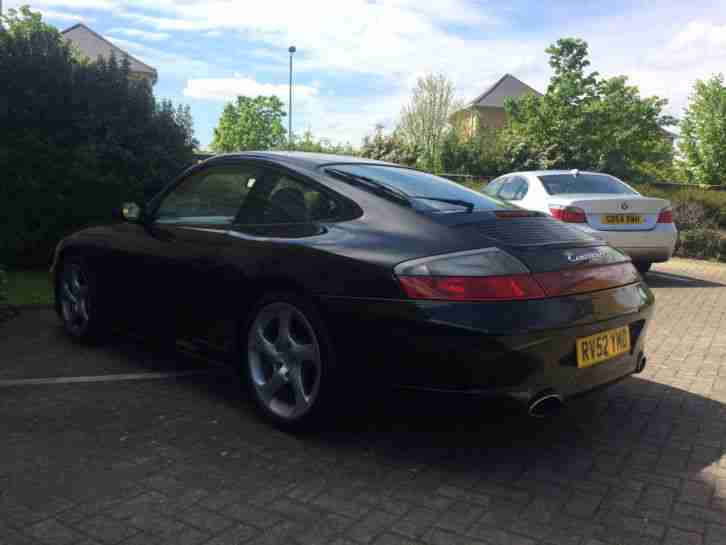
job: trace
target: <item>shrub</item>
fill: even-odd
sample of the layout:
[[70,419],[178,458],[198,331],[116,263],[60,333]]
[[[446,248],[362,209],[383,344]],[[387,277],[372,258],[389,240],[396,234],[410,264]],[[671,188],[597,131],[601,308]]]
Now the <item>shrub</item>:
[[193,162],[193,141],[188,108],[175,108],[167,101],[157,103],[147,82],[130,80],[128,60],[118,64],[115,59],[91,63],[80,61],[55,28],[42,22],[40,15],[24,7],[20,11],[10,10],[2,17],[4,30],[0,32],[0,79],[3,89],[0,114],[0,260],[9,266],[35,266],[47,263],[57,241],[67,233],[89,225],[108,222],[113,209],[124,200],[145,200],[184,167]]
[[681,232],[681,238],[679,247],[677,252],[678,256],[722,261],[726,262],[726,231],[699,228]]
[[716,228],[726,230],[726,191],[711,191],[694,188],[678,189],[680,188],[668,189],[647,185],[635,186],[644,195],[663,198],[670,200],[674,210],[674,219],[679,229],[685,230],[699,228]]
[[2,265],[0,265],[0,323],[1,323],[14,316],[16,313],[15,309],[9,305],[7,287],[7,277]]
[[8,298],[7,287],[7,277],[4,269],[2,265],[0,265],[0,307],[4,306],[7,302]]

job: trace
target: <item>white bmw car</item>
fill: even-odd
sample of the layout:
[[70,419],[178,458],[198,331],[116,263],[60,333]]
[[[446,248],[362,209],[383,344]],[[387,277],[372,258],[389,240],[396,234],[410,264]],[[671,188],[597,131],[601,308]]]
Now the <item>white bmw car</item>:
[[619,179],[607,174],[574,170],[545,170],[510,173],[499,177],[488,184],[482,192],[512,202],[526,209],[544,212],[560,220],[577,225],[593,236],[605,241],[629,254],[634,264],[642,274],[647,272],[653,262],[665,262],[672,256],[676,245],[678,234],[673,218],[670,202],[664,199],[645,197]]

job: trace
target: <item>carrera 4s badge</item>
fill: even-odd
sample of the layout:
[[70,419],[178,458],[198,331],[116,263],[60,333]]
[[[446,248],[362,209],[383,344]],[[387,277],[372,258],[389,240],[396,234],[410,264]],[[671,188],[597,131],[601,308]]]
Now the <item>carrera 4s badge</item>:
[[603,252],[599,250],[595,250],[584,253],[566,253],[567,259],[570,263],[575,263],[591,261],[600,258],[604,257]]

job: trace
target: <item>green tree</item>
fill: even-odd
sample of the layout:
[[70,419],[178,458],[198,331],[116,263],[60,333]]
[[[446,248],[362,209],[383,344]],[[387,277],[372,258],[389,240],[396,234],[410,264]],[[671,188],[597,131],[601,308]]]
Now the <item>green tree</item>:
[[680,147],[685,159],[685,167],[688,178],[698,183],[707,184],[726,184],[726,88],[723,74],[718,74],[705,81],[697,81],[681,124],[681,136]]
[[435,75],[429,74],[418,79],[409,103],[403,107],[397,130],[397,137],[405,141],[409,147],[419,149],[421,153],[417,164],[422,168],[431,171],[440,170],[441,166],[440,159],[441,145],[447,130],[449,117],[453,113],[454,97],[454,84],[442,74]]
[[285,130],[282,120],[286,114],[283,109],[283,103],[275,96],[258,96],[254,98],[238,96],[235,101],[226,104],[214,134],[211,149],[218,152],[226,152],[250,150],[266,150],[282,146],[285,141]]
[[448,131],[442,143],[441,154],[441,165],[443,173],[458,174],[465,174],[477,176],[496,176],[506,169],[503,159],[504,153],[500,131],[486,128],[477,130],[472,134],[463,134],[454,130]]
[[335,144],[327,138],[316,138],[309,128],[304,132],[302,137],[293,134],[293,149],[297,151],[321,153],[341,155],[356,155],[357,153],[349,142],[345,144]]
[[420,155],[419,150],[414,143],[407,142],[397,130],[389,135],[384,134],[383,125],[377,125],[373,135],[364,137],[363,143],[360,152],[362,157],[378,160],[387,161],[408,166],[415,166]]
[[675,120],[662,112],[668,101],[657,97],[641,97],[636,86],[627,85],[627,77],[600,78],[598,72],[586,72],[589,65],[587,44],[583,40],[564,37],[548,48],[553,75],[544,96],[528,95],[505,102],[509,123],[503,134],[507,161],[510,168],[585,168],[608,172],[621,177],[637,177],[672,164],[672,144],[662,128],[674,124]]
[[9,10],[3,18],[4,31],[0,32],[0,127],[0,260],[8,265],[46,265],[54,246],[64,234],[83,226],[111,221],[111,211],[124,200],[143,200],[193,161],[191,119],[181,125],[175,117],[175,108],[168,102],[156,103],[149,84],[129,78],[129,60],[80,61],[55,28],[43,22],[40,15],[23,6],[19,11]]

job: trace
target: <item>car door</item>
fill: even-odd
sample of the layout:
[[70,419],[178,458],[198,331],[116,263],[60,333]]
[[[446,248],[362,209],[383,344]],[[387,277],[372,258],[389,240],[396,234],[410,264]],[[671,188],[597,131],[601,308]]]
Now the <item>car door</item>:
[[350,203],[330,190],[301,175],[289,170],[268,165],[264,167],[257,181],[250,189],[233,224],[229,227],[227,243],[220,255],[220,267],[227,275],[227,297],[218,308],[221,321],[215,328],[215,343],[219,346],[231,347],[235,344],[236,328],[259,296],[270,286],[311,284],[310,277],[319,277],[327,272],[310,270],[308,253],[317,251],[311,248],[314,242],[323,240],[327,233],[326,222],[337,220],[351,215]]
[[220,263],[220,254],[229,243],[228,232],[245,198],[259,177],[259,169],[253,164],[243,164],[210,166],[196,170],[183,179],[155,203],[146,226],[147,246],[154,249],[145,257],[150,289],[149,300],[167,323],[172,324],[177,336],[194,341],[207,342],[216,321],[216,313],[226,295],[226,274]]

